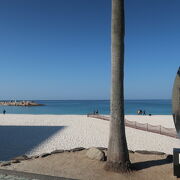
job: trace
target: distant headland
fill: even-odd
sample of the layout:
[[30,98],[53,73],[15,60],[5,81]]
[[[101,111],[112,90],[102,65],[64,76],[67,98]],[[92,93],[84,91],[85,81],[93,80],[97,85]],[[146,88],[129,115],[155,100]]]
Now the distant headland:
[[39,104],[33,101],[0,101],[0,106],[42,106],[45,104]]

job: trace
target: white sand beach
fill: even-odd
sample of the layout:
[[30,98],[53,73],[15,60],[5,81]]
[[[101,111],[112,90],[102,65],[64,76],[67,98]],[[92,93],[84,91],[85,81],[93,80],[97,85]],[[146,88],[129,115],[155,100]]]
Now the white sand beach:
[[[7,158],[12,158],[16,156],[24,154],[31,155],[36,155],[52,151],[58,149],[69,149],[77,147],[84,147],[86,148],[95,146],[96,147],[107,147],[108,143],[109,129],[109,123],[110,122],[98,119],[90,118],[84,115],[22,115],[9,114],[5,115],[0,115],[0,141],[1,145],[0,152],[0,160],[3,156]],[[172,154],[174,148],[180,148],[180,140],[162,135],[157,134],[126,127],[126,133],[128,145],[129,149],[134,151],[139,150],[160,151],[168,154]],[[172,116],[165,115],[149,116],[127,115],[126,119],[143,123],[148,123],[154,125],[161,125],[168,128],[174,128],[174,125]]]

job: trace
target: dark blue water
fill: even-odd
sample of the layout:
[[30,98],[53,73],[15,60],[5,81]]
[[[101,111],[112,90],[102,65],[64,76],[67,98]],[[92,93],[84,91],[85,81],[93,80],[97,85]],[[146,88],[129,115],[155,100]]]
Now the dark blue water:
[[[46,106],[27,107],[13,106],[0,106],[0,113],[5,109],[7,113],[12,114],[86,114],[91,113],[96,110],[98,109],[99,113],[102,114],[109,114],[110,112],[110,102],[107,100],[38,100],[35,102],[43,104]],[[125,100],[125,114],[136,114],[137,110],[139,109],[146,110],[147,113],[163,115],[163,114],[166,115],[171,114],[171,100]]]

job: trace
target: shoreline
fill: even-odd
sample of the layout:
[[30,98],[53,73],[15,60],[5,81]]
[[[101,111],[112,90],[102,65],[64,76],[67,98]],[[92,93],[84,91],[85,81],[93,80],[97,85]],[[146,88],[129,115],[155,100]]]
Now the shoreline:
[[[66,115],[67,116],[76,115],[74,116],[78,115],[82,116],[86,116],[89,114],[47,114],[43,113],[39,114],[33,113],[34,114],[30,113],[7,113],[4,115],[52,115],[61,116],[61,115],[65,116]],[[125,116],[134,116],[143,117],[147,117],[162,116],[174,116],[171,114],[152,114],[151,116],[147,115],[143,115],[131,114],[125,114]],[[109,114],[99,114],[97,115],[110,116],[110,114]],[[1,112],[0,115],[2,114],[3,115]]]

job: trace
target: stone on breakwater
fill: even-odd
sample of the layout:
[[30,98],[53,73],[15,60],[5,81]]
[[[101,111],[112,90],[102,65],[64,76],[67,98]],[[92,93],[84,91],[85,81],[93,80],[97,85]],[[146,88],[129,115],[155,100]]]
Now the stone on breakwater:
[[63,150],[55,150],[51,152],[51,154],[55,154],[62,153],[65,151]]
[[70,150],[70,152],[74,152],[81,151],[85,149],[84,147],[76,147],[78,148],[74,148]]
[[134,151],[130,150],[127,151],[130,153],[134,153]]
[[91,159],[99,160],[100,161],[104,161],[105,159],[105,153],[102,151],[98,149],[93,147],[94,148],[91,148],[87,151],[86,156],[90,158]]
[[6,166],[8,166],[12,164],[10,163],[12,162],[9,161],[1,163],[1,167]]
[[11,160],[11,163],[20,163],[20,160]]
[[28,160],[30,158],[28,156],[24,155],[20,156],[19,156],[12,159],[13,160],[17,160],[21,161],[24,160]]
[[98,147],[96,148],[102,151],[104,151],[108,149],[104,147],[103,147]]
[[147,154],[160,155],[165,155],[165,153],[163,152],[153,151],[141,150],[137,150],[134,152],[142,154]]
[[42,158],[46,157],[52,154],[50,153],[45,153],[39,156]]

